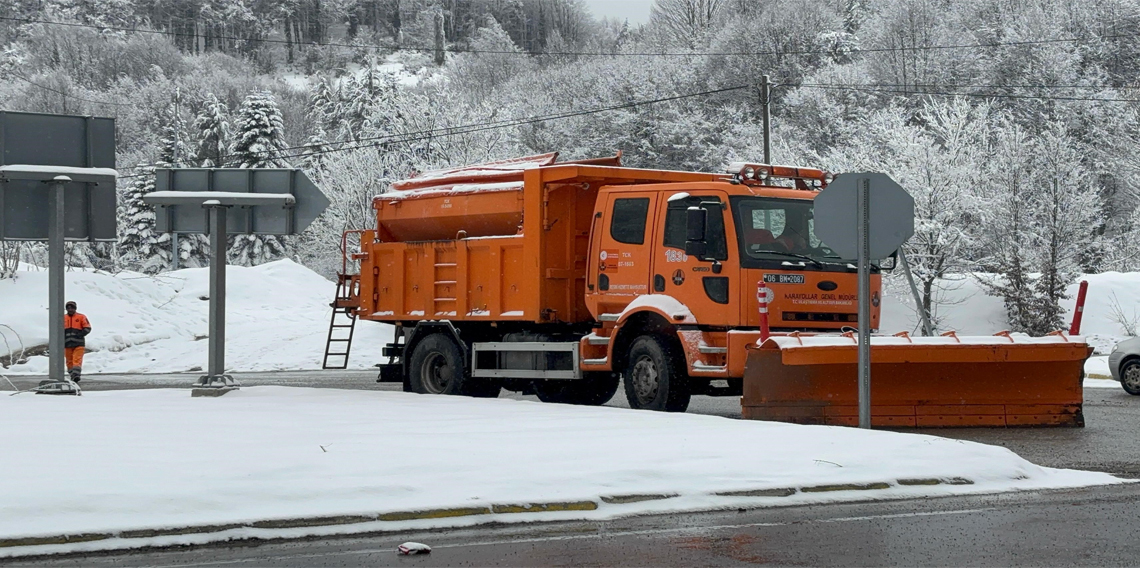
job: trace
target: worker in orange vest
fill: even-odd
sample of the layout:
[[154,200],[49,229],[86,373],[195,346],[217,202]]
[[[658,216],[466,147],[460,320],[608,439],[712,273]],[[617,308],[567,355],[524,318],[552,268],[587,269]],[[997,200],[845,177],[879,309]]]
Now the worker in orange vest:
[[77,312],[77,303],[69,300],[65,305],[66,310],[64,335],[65,345],[65,359],[70,379],[78,383],[81,379],[82,363],[85,348],[85,338],[91,331],[91,326],[87,316]]

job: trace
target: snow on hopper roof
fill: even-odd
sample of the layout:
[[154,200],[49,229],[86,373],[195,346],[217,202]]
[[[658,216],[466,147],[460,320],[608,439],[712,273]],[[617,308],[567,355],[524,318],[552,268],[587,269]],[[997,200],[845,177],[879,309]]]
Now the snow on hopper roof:
[[[389,191],[382,194],[386,197],[407,197],[403,192],[430,188],[440,188],[462,184],[477,184],[503,182],[521,182],[523,171],[545,166],[555,165],[559,154],[554,152],[543,154],[447,169],[426,172],[413,178],[393,182]],[[619,151],[615,156],[588,160],[562,162],[561,164],[588,164],[620,166],[621,153]]]

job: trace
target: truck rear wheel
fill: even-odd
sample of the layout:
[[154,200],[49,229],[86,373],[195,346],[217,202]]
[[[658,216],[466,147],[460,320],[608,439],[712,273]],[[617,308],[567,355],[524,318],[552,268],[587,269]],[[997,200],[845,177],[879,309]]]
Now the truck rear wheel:
[[611,372],[588,372],[583,374],[583,378],[575,380],[543,380],[534,382],[535,393],[542,402],[582,405],[602,405],[609,401],[615,394],[619,385],[619,377]]
[[630,348],[623,380],[626,395],[631,408],[675,412],[685,412],[690,401],[691,394],[682,365],[678,364],[679,358],[670,345],[651,335],[644,335],[635,339]]
[[463,353],[460,346],[451,338],[441,333],[432,333],[417,343],[413,350],[408,366],[409,382],[413,392],[424,394],[436,394],[461,395],[490,398],[497,397],[501,387],[497,383],[471,378],[465,367]]

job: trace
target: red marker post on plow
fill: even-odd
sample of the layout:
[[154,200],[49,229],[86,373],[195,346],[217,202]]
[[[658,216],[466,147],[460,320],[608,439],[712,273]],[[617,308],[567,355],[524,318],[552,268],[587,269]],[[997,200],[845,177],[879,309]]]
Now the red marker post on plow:
[[758,283],[757,296],[759,305],[761,344],[768,339],[770,335],[768,312],[769,305],[774,299],[774,291],[766,285],[767,275],[765,274]]

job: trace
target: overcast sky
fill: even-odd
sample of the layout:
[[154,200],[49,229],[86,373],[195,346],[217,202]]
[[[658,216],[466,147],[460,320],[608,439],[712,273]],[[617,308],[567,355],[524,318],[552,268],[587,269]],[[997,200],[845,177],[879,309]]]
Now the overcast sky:
[[647,23],[653,0],[585,0],[586,6],[592,11],[594,15],[600,18],[606,17],[621,20],[629,20],[632,25]]

